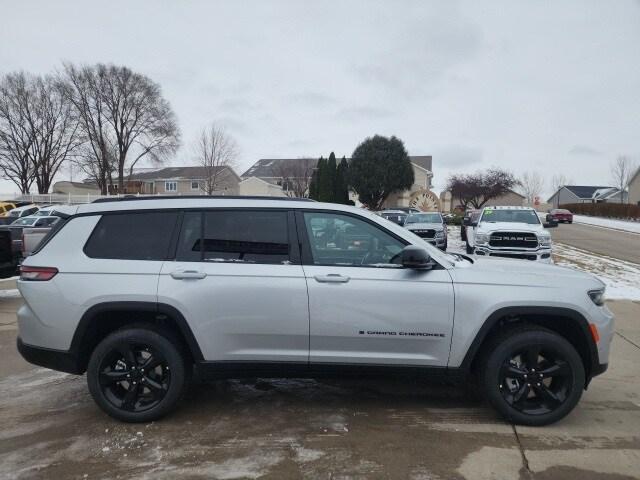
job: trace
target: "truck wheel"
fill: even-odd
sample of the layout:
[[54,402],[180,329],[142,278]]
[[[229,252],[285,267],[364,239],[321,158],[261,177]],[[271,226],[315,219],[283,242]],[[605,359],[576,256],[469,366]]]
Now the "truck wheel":
[[533,426],[542,426],[556,422],[568,414],[578,403],[585,385],[585,371],[581,358],[573,346],[565,339],[554,332],[542,328],[532,327],[523,327],[500,336],[485,349],[486,354],[481,361],[481,383],[485,396],[495,409],[508,420],[518,424]]
[[469,254],[473,254],[474,252],[474,247],[471,247],[467,241],[466,246],[466,253]]
[[112,417],[127,422],[149,422],[160,418],[175,408],[185,389],[188,377],[185,357],[177,343],[170,338],[170,334],[155,330],[151,327],[136,327],[119,330],[107,336],[92,352],[87,370],[87,380],[90,393],[99,407]]

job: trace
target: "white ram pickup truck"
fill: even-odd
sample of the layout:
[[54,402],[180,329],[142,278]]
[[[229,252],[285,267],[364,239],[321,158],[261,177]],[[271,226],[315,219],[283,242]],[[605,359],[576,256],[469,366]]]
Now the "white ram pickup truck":
[[552,243],[550,233],[544,228],[554,227],[553,223],[543,224],[534,208],[511,206],[492,206],[483,208],[479,217],[476,222],[471,218],[465,218],[464,222],[466,229],[466,249],[469,254],[474,253],[479,256],[489,256],[540,261],[546,263],[551,263]]

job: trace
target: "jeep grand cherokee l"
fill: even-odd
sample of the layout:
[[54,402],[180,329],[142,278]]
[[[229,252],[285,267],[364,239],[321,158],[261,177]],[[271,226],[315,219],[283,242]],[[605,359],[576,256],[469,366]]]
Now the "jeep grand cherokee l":
[[106,413],[123,421],[143,422],[160,418],[176,406],[195,367],[203,378],[274,376],[380,375],[437,376],[474,382],[499,413],[519,424],[542,425],[556,421],[572,411],[592,377],[606,370],[614,318],[603,302],[604,284],[592,275],[552,265],[496,259],[477,259],[441,252],[409,231],[367,211],[348,206],[287,199],[227,197],[181,197],[114,201],[78,206],[76,212],[64,220],[23,263],[18,286],[25,301],[18,312],[19,329],[18,348],[28,362],[86,376],[91,395]]

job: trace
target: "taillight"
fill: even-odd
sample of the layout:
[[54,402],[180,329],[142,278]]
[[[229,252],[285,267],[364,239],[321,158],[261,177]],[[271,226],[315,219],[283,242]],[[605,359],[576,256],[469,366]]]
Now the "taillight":
[[20,280],[27,281],[47,281],[51,279],[58,273],[58,269],[53,267],[38,267],[20,266]]

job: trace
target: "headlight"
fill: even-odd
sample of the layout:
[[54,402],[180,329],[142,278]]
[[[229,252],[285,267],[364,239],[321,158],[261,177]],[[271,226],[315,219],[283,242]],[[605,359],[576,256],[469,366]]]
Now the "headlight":
[[594,304],[598,306],[602,306],[604,304],[605,296],[604,298],[605,289],[603,288],[604,289],[593,290],[589,291],[588,294],[591,299],[594,303]]
[[549,235],[539,235],[538,238],[540,246],[551,246],[552,241],[551,240],[551,236]]
[[484,244],[488,243],[489,239],[489,234],[482,233],[478,233],[475,237],[475,243],[478,244]]

